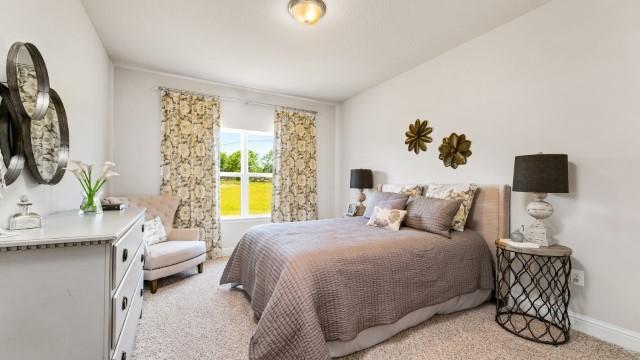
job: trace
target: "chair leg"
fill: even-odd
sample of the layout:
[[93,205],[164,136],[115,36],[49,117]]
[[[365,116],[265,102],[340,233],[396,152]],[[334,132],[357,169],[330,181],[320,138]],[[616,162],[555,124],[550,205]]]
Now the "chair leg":
[[157,290],[158,286],[158,280],[156,279],[151,281],[151,285],[150,290],[152,294],[155,294]]
[[203,273],[204,267],[204,263],[201,263],[197,265],[198,273]]

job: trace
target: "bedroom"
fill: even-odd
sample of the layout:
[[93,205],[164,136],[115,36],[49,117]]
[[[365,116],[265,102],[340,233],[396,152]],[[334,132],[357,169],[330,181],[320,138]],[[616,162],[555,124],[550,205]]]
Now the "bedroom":
[[[640,47],[639,2],[632,0],[533,0],[447,1],[325,0],[322,7],[307,9],[314,25],[302,24],[288,11],[289,0],[245,1],[193,0],[188,6],[170,1],[25,0],[5,2],[0,17],[0,51],[7,55],[2,80],[2,153],[6,171],[0,210],[0,258],[0,359],[174,359],[323,358],[345,354],[347,359],[498,358],[638,358],[640,350],[640,272],[637,267],[638,157],[631,149],[640,128]],[[396,251],[418,248],[434,241],[448,246],[466,232],[433,229],[435,216],[397,231],[366,225],[382,193],[396,193],[401,185],[421,185],[420,200],[435,198],[434,185],[481,184],[471,204],[467,229],[480,235],[476,245],[488,249],[477,264],[491,263],[490,282],[458,260],[456,289],[473,277],[491,292],[499,282],[508,305],[533,303],[541,318],[562,323],[558,346],[541,344],[517,336],[496,322],[496,312],[506,304],[495,293],[451,309],[430,308],[477,289],[412,298],[413,289],[432,290],[438,285],[406,281],[450,281],[445,275],[408,277],[410,260],[380,265]],[[63,103],[68,127],[68,152],[61,145],[56,158],[93,164],[96,172],[108,161],[108,180],[95,199],[129,203],[127,210],[97,212],[73,172],[74,163],[53,163],[57,175],[44,180],[29,146],[16,146],[30,119],[16,90],[16,58],[10,49],[29,55],[35,66],[38,80],[50,108]],[[520,268],[495,268],[499,259],[516,259],[563,259],[560,294],[522,301],[516,285],[502,276]],[[545,221],[554,242],[571,250],[571,256],[537,256],[547,248],[497,251],[494,241],[523,234],[531,241],[529,204],[553,205],[553,215]],[[279,343],[269,336],[293,320],[268,300],[272,293],[308,307],[310,294],[323,305],[296,319],[316,330],[296,334],[310,337]],[[154,232],[131,225],[157,215],[168,241],[152,244],[140,239]],[[293,289],[268,277],[300,259],[297,276],[310,276],[313,282],[293,281]],[[408,151],[407,134],[417,119],[424,121],[422,138],[432,140]],[[562,189],[528,189],[540,173],[559,176]],[[237,259],[243,279],[224,277],[243,286],[220,285],[228,259]],[[282,356],[267,346],[263,357],[251,339],[294,350]],[[452,133],[471,141],[447,157]],[[443,255],[419,266],[441,263],[443,272],[462,251],[452,251],[454,258]],[[355,305],[354,293],[374,302],[367,312]],[[524,167],[514,166],[521,155],[531,155],[539,161]],[[330,276],[336,287],[303,288]],[[25,194],[32,214],[23,215],[16,205]],[[257,264],[272,270],[253,270],[256,280],[241,268]],[[132,246],[123,246],[130,230],[138,231]],[[269,288],[249,296],[253,282]],[[181,106],[193,107],[199,116],[181,114]],[[349,287],[364,283],[378,286],[348,292]],[[532,265],[543,276],[550,276],[550,267]],[[545,202],[535,200],[533,192],[549,192]],[[250,249],[262,237],[275,240]],[[357,207],[362,188],[366,207]],[[290,130],[291,120],[305,126]],[[129,314],[143,312],[138,322]],[[558,159],[544,154],[567,154]],[[555,158],[561,168],[548,165]]]

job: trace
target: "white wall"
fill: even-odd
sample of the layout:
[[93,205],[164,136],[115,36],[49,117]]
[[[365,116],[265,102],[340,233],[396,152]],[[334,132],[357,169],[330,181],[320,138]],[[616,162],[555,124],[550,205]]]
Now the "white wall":
[[[99,164],[106,160],[108,129],[111,112],[110,104],[112,72],[112,65],[80,1],[76,0],[21,0],[19,1],[3,1],[0,16],[0,80],[6,81],[5,67],[6,55],[11,45],[16,41],[30,42],[36,45],[42,54],[47,66],[51,85],[60,95],[67,113],[70,131],[70,158]],[[0,226],[5,227],[7,217],[17,211],[16,203],[22,194],[27,194],[34,204],[33,210],[44,215],[57,210],[77,208],[81,202],[80,187],[73,176],[67,174],[57,186],[37,185],[26,166],[19,179],[2,192],[3,197],[0,201]]]
[[[212,83],[184,77],[132,68],[125,66],[116,66],[114,78],[114,137],[112,155],[122,176],[113,181],[111,188],[113,194],[126,195],[158,194],[160,185],[160,96],[156,86],[163,86],[261,102],[301,108],[317,111],[317,137],[319,218],[333,217],[335,213],[334,200],[335,189],[334,152],[335,111],[334,105],[303,99],[266,93]],[[273,131],[274,108],[234,102],[221,100],[221,126],[226,127],[262,131]],[[223,221],[222,228],[222,246],[227,254],[231,251],[243,233],[252,225],[270,221],[262,218],[261,220]]]
[[[346,101],[342,106],[340,150],[342,155],[340,176],[341,203],[346,204],[354,194],[348,192],[348,170],[357,167],[374,169],[376,183],[445,182],[511,183],[514,155],[538,153],[568,153],[571,164],[571,194],[549,196],[556,210],[553,221],[560,243],[572,247],[574,267],[585,270],[585,288],[572,288],[571,310],[637,332],[640,328],[640,285],[638,223],[640,219],[638,178],[640,174],[640,153],[636,148],[640,131],[640,2],[633,0],[602,1],[556,0],[484,35]],[[467,134],[472,141],[472,154],[467,165],[454,170],[444,167],[438,159],[438,145],[452,131]],[[425,153],[418,155],[407,152],[403,136],[409,123],[419,117],[429,120],[434,128],[434,141]],[[531,222],[523,208],[531,198],[521,193],[513,193],[512,226]]]

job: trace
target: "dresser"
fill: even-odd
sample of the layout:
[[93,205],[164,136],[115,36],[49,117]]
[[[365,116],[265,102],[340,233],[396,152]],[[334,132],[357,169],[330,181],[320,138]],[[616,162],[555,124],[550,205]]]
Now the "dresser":
[[110,211],[95,215],[79,215],[77,211],[59,213],[46,217],[42,229],[23,230],[16,236],[0,239],[0,359],[121,360],[131,359],[139,319],[142,314],[144,249],[142,236],[145,209],[131,208],[123,211]]

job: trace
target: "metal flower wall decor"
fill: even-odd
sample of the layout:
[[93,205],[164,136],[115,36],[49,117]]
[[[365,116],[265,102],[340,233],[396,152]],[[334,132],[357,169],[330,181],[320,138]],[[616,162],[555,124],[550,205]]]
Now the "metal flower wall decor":
[[428,126],[428,120],[421,121],[420,119],[415,119],[417,120],[409,125],[409,131],[405,132],[406,137],[405,144],[408,145],[408,151],[414,151],[416,155],[421,151],[427,151],[427,143],[432,143],[432,139],[429,135],[433,132],[433,128]]
[[463,165],[467,163],[467,158],[471,156],[472,152],[470,151],[471,141],[467,139],[465,134],[457,135],[456,133],[452,133],[448,138],[443,138],[443,141],[439,148],[440,156],[439,154],[439,159],[443,161],[445,167],[449,167],[456,169],[459,165]]

